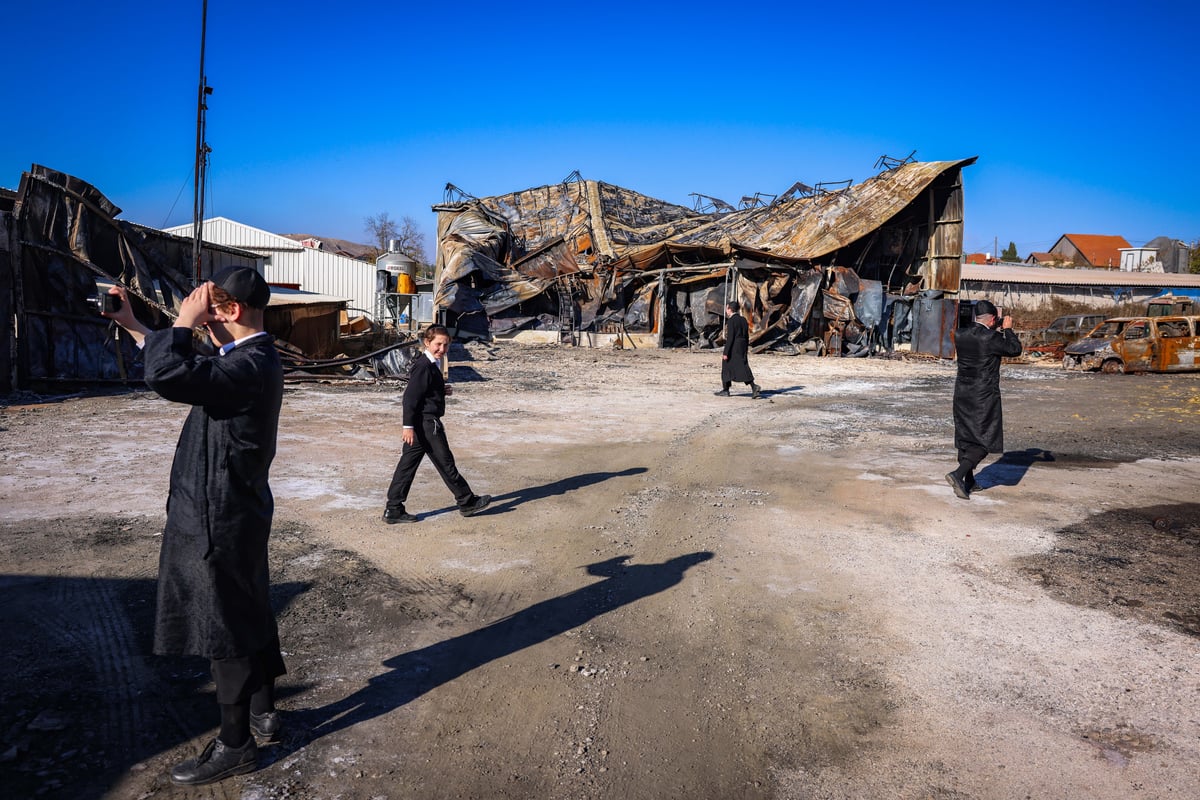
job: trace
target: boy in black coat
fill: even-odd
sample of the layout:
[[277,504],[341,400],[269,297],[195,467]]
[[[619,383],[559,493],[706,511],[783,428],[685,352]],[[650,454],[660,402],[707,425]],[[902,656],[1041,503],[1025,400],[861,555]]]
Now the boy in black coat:
[[[281,724],[274,706],[274,681],[285,672],[274,614],[269,601],[268,542],[274,507],[267,474],[275,453],[283,383],[281,362],[270,335],[263,330],[263,316],[271,291],[262,276],[247,267],[226,268],[185,297],[173,327],[153,332],[134,316],[123,288],[109,290],[122,298],[120,310],[104,313],[126,329],[144,351],[146,384],[163,398],[192,406],[179,439],[171,471],[166,524],[161,545],[153,652],[162,655],[199,655],[209,658],[221,714],[220,732],[198,756],[176,765],[170,776],[173,782],[186,785],[206,784],[255,770],[259,758],[254,733],[269,738],[277,733]],[[193,329],[203,327],[218,351],[205,354],[197,350]]]
[[426,349],[414,359],[402,401],[403,449],[388,490],[383,521],[389,524],[417,522],[417,517],[406,512],[405,503],[419,465],[427,453],[454,498],[460,512],[465,517],[473,516],[486,508],[493,499],[488,495],[476,496],[458,471],[447,441],[442,420],[445,410],[445,398],[452,393],[452,387],[445,385],[439,361],[448,352],[450,339],[448,329],[439,325],[431,325],[423,331],[421,337]]

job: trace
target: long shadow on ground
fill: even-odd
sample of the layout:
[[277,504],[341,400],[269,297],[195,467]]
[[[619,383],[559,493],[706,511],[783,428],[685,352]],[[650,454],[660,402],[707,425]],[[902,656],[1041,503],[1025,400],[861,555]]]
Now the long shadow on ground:
[[1038,448],[1029,448],[1022,451],[1009,451],[977,473],[976,480],[980,488],[984,489],[994,486],[1017,486],[1035,462],[1055,462],[1055,456],[1049,451]]
[[289,714],[287,724],[308,732],[273,753],[273,761],[286,757],[289,753],[321,737],[387,713],[479,667],[545,641],[614,610],[679,584],[690,567],[713,558],[713,552],[701,551],[678,556],[663,563],[627,566],[628,555],[588,565],[587,572],[605,579],[542,602],[466,634],[397,656],[383,662],[389,670],[371,679],[367,686],[332,704]]
[[[491,506],[476,516],[481,517],[509,512],[524,504],[558,495],[603,482],[615,478],[643,474],[649,470],[645,467],[632,467],[616,472],[599,472],[585,473],[560,479],[546,484],[520,489],[494,496]],[[456,510],[456,506],[449,506],[418,515],[422,518],[434,516]]]
[[[156,582],[153,578],[93,578],[0,574],[0,681],[5,686],[0,701],[0,784],[6,797],[57,797],[85,800],[102,797],[132,766],[192,740],[217,724],[217,708],[213,698],[207,658],[150,658]],[[307,583],[290,582],[272,586],[272,602],[279,611],[311,587]]]

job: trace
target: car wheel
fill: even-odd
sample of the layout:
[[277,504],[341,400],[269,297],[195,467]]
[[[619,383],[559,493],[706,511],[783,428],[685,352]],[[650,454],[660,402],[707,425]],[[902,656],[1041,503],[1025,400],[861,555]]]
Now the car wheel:
[[1109,374],[1123,374],[1125,371],[1123,363],[1116,359],[1109,359],[1102,363],[1102,372]]

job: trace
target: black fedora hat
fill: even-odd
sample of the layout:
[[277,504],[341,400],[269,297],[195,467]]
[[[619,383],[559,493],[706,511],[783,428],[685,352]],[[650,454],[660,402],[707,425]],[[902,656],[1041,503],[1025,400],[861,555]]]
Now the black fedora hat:
[[270,288],[265,280],[256,270],[246,267],[228,267],[215,274],[211,279],[214,284],[230,294],[238,302],[255,309],[266,309],[271,293]]

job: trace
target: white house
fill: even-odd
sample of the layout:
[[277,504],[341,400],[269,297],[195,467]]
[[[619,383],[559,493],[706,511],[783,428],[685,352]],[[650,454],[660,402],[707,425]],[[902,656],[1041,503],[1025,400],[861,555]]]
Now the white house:
[[[265,258],[263,273],[268,282],[318,294],[348,299],[351,315],[362,313],[373,314],[376,302],[376,265],[309,246],[297,241],[222,217],[216,217],[204,220],[202,237],[204,241],[238,248],[260,254]],[[192,237],[193,225],[187,224],[165,229],[169,233]]]
[[1153,272],[1160,273],[1164,272],[1163,265],[1158,262],[1158,252],[1156,248],[1150,247],[1130,247],[1128,248],[1119,248],[1120,258],[1120,270],[1128,272]]

